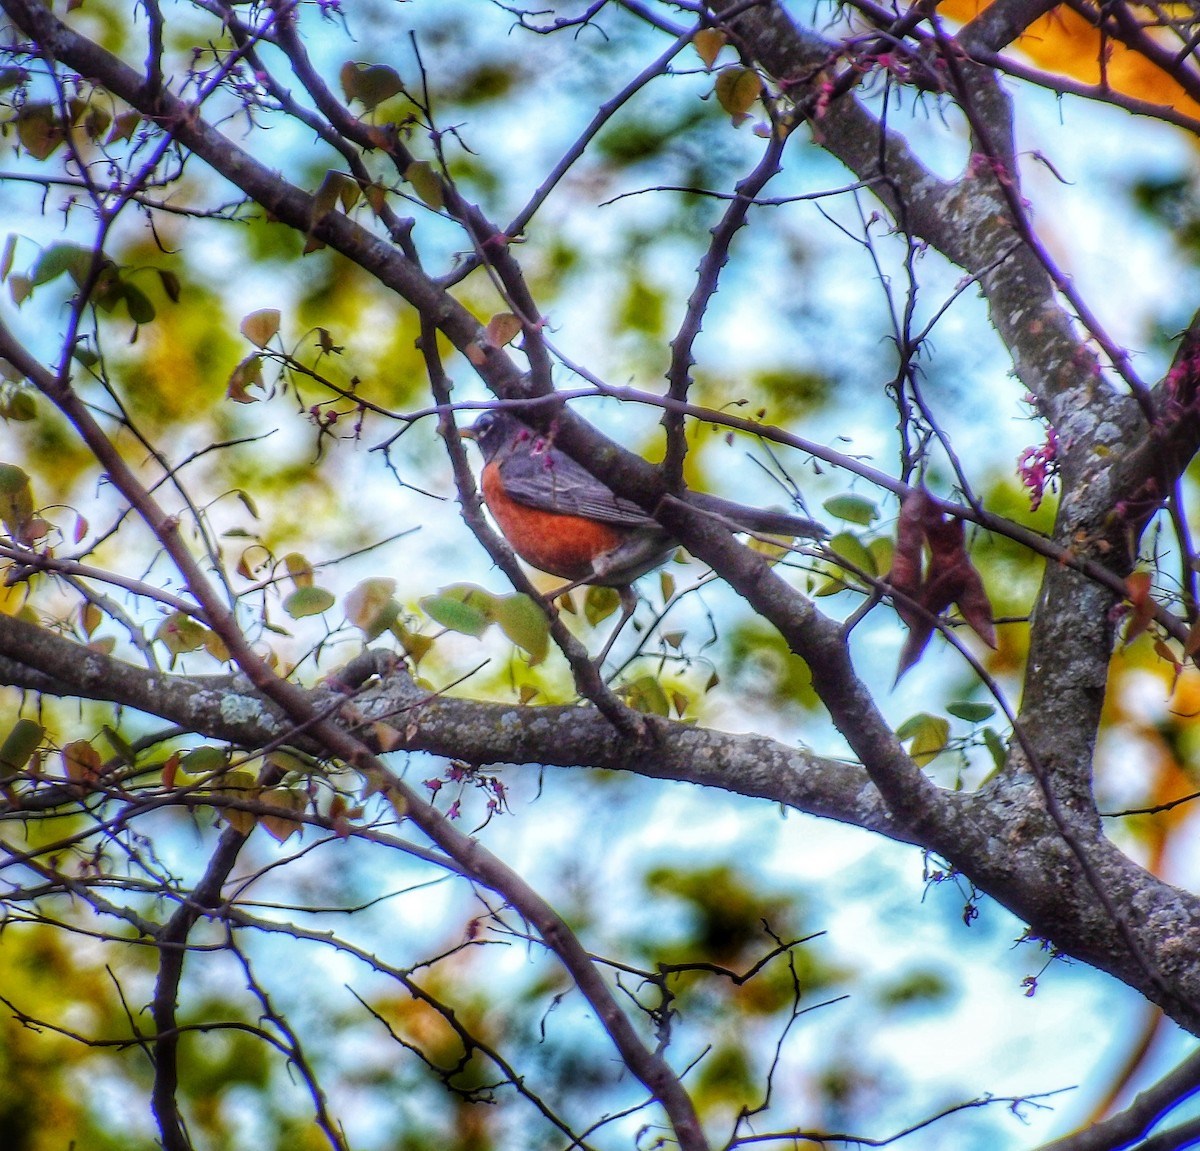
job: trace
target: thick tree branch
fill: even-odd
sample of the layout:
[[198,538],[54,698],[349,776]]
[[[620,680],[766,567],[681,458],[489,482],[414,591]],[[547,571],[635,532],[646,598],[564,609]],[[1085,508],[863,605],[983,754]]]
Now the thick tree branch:
[[[762,799],[908,841],[913,839],[889,814],[863,770],[758,736],[728,734],[688,724],[658,721],[654,754],[622,736],[599,711],[573,706],[528,708],[439,696],[417,686],[407,671],[382,652],[374,652],[333,675],[324,698],[330,708],[341,701],[350,704],[345,722],[368,744],[375,744],[370,725],[377,720],[393,726],[397,750],[422,751],[477,763],[539,764],[623,771],[659,779],[685,781]],[[151,671],[96,652],[15,617],[0,615],[0,683],[66,698],[104,700],[135,709],[204,736],[250,750],[286,742],[315,755],[322,745],[290,724],[282,711],[241,676],[189,676]]]

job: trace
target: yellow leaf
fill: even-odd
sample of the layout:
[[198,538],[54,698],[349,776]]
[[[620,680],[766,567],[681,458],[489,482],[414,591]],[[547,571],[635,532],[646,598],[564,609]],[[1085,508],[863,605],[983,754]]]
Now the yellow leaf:
[[345,597],[343,608],[348,622],[363,631],[367,640],[373,640],[392,624],[399,611],[399,605],[393,598],[396,580],[383,577],[376,577],[363,580]]
[[326,172],[321,184],[313,197],[309,222],[310,227],[315,225],[334,209],[338,202],[341,183],[347,178],[342,174],[331,170]]
[[[1060,5],[1029,25],[1014,46],[1027,55],[1041,68],[1055,74],[1071,76],[1091,85],[1103,84],[1108,88],[1144,100],[1168,105],[1192,117],[1200,115],[1200,104],[1190,96],[1176,78],[1153,63],[1142,54],[1101,33],[1085,16],[1064,5]],[[938,9],[939,15],[964,22],[973,19],[988,5],[977,0],[946,0]]]
[[[409,659],[416,665],[420,662],[433,646],[433,640],[429,637],[412,631],[397,619],[387,626],[400,643]],[[367,633],[368,640],[374,637]],[[397,613],[399,605],[395,605]]]
[[296,552],[291,552],[283,557],[283,563],[296,588],[311,587],[313,583],[313,570],[310,564],[304,556]]
[[760,77],[753,70],[740,66],[733,66],[724,69],[717,75],[715,87],[716,96],[723,109],[730,114],[736,124],[742,121],[761,94],[763,85]]
[[204,639],[204,648],[212,658],[221,663],[229,663],[232,657],[224,641],[216,632],[208,631]]
[[943,717],[933,715],[926,713],[919,713],[903,723],[897,730],[896,735],[902,740],[911,740],[908,753],[919,767],[925,767],[945,749],[950,729],[949,721]]
[[594,586],[589,586],[586,592],[584,606],[584,614],[586,619],[591,626],[595,626],[615,613],[620,605],[620,598],[618,592],[613,588]]
[[118,114],[114,119],[105,144],[111,145],[122,140],[130,140],[141,120],[141,115],[135,111],[126,111]]
[[365,65],[350,62],[344,65],[340,72],[340,78],[347,100],[358,100],[368,110],[372,110],[390,97],[403,91],[403,85],[398,73],[387,65]]
[[721,30],[714,28],[705,28],[697,31],[693,37],[693,46],[706,68],[711,68],[721,49],[727,42],[726,34]]
[[[264,803],[285,812],[302,813],[307,805],[307,796],[303,791],[293,788],[275,788],[263,792],[261,797]],[[303,830],[303,825],[300,821],[290,818],[285,814],[272,814],[262,814],[260,822],[264,828],[273,838],[282,843],[292,835]]]
[[[254,775],[247,771],[235,770],[224,773],[221,779],[221,787],[213,789],[213,795],[224,799],[251,803],[259,798],[261,790]],[[257,817],[254,812],[221,805],[218,809],[219,818],[229,826],[246,837],[253,830]]]
[[392,751],[403,744],[403,736],[398,730],[385,722],[379,721],[371,726],[378,746],[381,752],[387,753]]

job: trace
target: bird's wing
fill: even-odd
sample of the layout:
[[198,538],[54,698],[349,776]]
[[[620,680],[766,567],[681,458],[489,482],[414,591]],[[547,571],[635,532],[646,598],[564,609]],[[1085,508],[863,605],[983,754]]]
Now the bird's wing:
[[656,521],[635,504],[619,497],[572,459],[555,448],[531,453],[516,452],[500,462],[500,473],[506,494],[515,501],[540,510],[584,517],[617,526],[638,527],[653,525]]

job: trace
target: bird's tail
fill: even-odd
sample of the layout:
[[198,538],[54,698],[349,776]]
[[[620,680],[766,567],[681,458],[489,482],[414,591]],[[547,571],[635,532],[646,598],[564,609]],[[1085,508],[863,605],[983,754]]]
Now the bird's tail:
[[828,537],[830,533],[824,526],[813,520],[772,509],[764,509],[737,503],[708,493],[689,491],[684,496],[685,502],[698,510],[719,518],[738,530],[788,536],[820,539]]

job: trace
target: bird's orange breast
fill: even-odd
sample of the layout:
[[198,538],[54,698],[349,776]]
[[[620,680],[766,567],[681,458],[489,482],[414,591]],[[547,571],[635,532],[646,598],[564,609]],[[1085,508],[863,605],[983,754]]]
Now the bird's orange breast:
[[480,485],[485,502],[501,531],[520,557],[539,570],[570,580],[585,579],[591,572],[595,559],[619,546],[626,538],[626,533],[616,526],[600,523],[578,516],[537,509],[511,499],[504,490],[497,465],[490,464],[483,469]]

